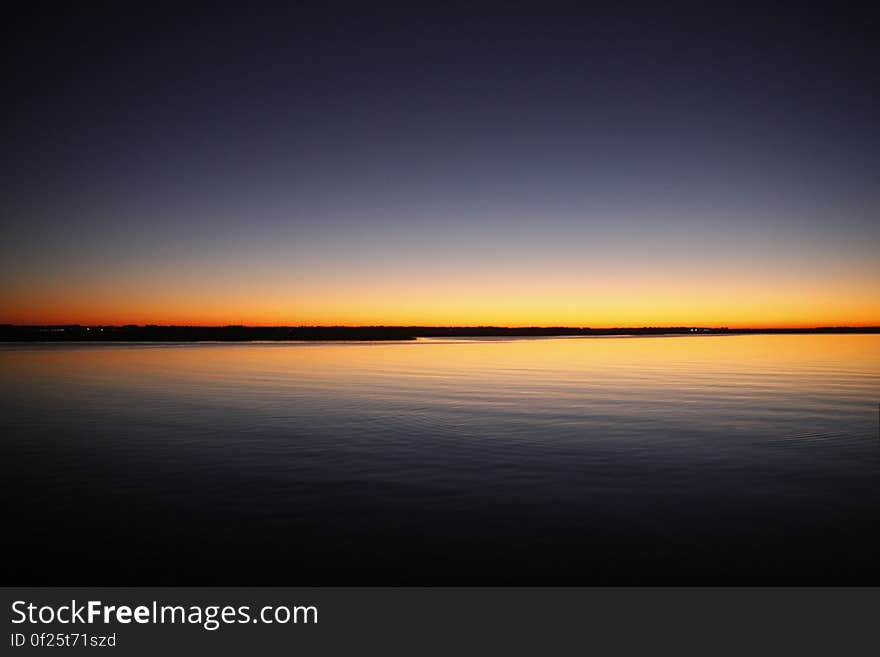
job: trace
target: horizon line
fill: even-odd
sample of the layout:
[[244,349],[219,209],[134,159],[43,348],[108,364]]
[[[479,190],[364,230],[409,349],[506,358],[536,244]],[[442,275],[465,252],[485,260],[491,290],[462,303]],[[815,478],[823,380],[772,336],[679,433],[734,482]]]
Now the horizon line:
[[761,330],[810,330],[833,329],[880,329],[880,323],[855,324],[791,325],[743,325],[669,324],[572,325],[568,324],[516,324],[510,325],[489,323],[473,324],[365,324],[349,323],[327,324],[245,324],[133,323],[81,323],[77,322],[61,323],[22,323],[0,322],[0,328],[105,328],[176,328],[199,329],[320,329],[324,328],[371,329],[496,329],[504,330],[533,329],[559,330],[566,329],[581,331],[586,330],[701,329],[718,331]]
[[360,333],[374,334],[407,332],[415,336],[421,335],[425,337],[446,333],[464,336],[469,331],[482,334],[505,334],[524,333],[554,335],[599,333],[604,334],[623,334],[628,332],[647,333],[749,333],[764,332],[768,333],[785,332],[880,332],[880,324],[850,325],[841,324],[829,325],[774,326],[766,325],[737,326],[684,324],[668,325],[625,325],[609,326],[533,325],[465,324],[456,325],[404,324],[330,324],[262,325],[228,324],[220,325],[198,324],[13,324],[0,322],[0,338],[15,335],[58,333],[76,333],[87,334],[94,328],[96,333],[115,334],[130,332],[152,333],[157,332],[203,332],[215,334],[252,332],[257,333],[304,332],[308,334],[331,333]]

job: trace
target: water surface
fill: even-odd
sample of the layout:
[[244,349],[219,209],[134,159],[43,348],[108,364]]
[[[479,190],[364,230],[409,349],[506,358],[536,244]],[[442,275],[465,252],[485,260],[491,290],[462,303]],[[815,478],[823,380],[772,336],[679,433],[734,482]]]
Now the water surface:
[[732,583],[879,583],[875,562],[880,554],[880,445],[877,404],[880,399],[880,335],[752,335],[631,338],[432,340],[398,343],[103,344],[17,344],[0,346],[3,481],[7,584],[104,584],[219,583],[229,584]]

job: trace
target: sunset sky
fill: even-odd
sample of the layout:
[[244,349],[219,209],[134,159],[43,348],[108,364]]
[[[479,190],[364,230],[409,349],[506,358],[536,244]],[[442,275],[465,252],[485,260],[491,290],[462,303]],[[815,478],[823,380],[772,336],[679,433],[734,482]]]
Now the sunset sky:
[[470,3],[387,9],[294,3],[297,8],[271,14],[242,6],[201,15],[70,8],[60,15],[36,6],[10,22],[6,65],[15,69],[3,95],[12,117],[5,125],[0,252],[0,322],[26,324],[458,324],[628,326],[692,324],[738,326],[880,325],[880,108],[878,43],[870,21],[832,9],[777,5],[774,13],[731,6],[648,9],[632,6],[600,12],[569,4],[500,5],[480,10]]

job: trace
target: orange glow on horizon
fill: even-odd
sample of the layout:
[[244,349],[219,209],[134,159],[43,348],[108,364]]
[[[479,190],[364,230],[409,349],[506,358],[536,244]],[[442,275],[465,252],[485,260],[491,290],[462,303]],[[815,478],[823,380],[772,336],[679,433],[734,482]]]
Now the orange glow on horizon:
[[764,271],[750,274],[719,267],[696,272],[664,271],[662,276],[643,271],[581,271],[576,267],[506,269],[498,272],[469,268],[447,272],[345,270],[341,267],[332,273],[288,272],[240,267],[225,277],[210,271],[168,272],[149,277],[140,272],[114,277],[78,273],[61,280],[59,276],[21,277],[0,288],[0,323],[21,324],[279,326],[316,325],[530,326],[615,327],[678,326],[807,328],[821,326],[880,326],[880,271],[868,268],[834,274],[825,272],[769,275]]
[[510,327],[545,326],[593,327],[698,326],[740,328],[807,328],[821,326],[880,326],[880,305],[873,299],[832,299],[807,305],[776,303],[770,298],[743,300],[723,298],[701,303],[673,303],[666,299],[605,300],[595,303],[547,299],[534,302],[505,299],[464,298],[457,300],[428,297],[423,301],[391,300],[381,303],[368,299],[328,299],[318,302],[267,300],[262,304],[246,299],[232,298],[225,302],[203,299],[172,299],[165,303],[137,300],[84,303],[73,299],[58,299],[42,304],[5,304],[0,323],[27,325],[115,325],[136,324],[207,326],[243,325],[248,326],[506,326]]
[[471,243],[467,237],[443,233],[443,244],[410,235],[377,246],[366,239],[355,249],[353,237],[309,249],[280,238],[276,247],[238,245],[225,249],[207,250],[198,257],[147,253],[143,257],[105,262],[74,257],[69,264],[31,260],[6,268],[0,292],[0,323],[18,324],[276,326],[319,325],[530,326],[613,327],[675,326],[807,328],[821,326],[880,326],[880,269],[861,244],[825,249],[800,243],[756,243],[639,241],[578,248],[576,240],[537,244],[515,234]]

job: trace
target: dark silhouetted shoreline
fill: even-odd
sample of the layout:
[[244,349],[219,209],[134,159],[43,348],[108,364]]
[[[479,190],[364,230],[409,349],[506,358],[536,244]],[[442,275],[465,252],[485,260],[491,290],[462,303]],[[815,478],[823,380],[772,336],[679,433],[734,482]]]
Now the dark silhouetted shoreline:
[[826,334],[880,333],[880,327],[753,328],[699,327],[688,326],[627,328],[462,326],[456,327],[404,326],[306,326],[286,327],[210,326],[160,326],[156,325],[94,326],[72,325],[34,326],[0,325],[0,341],[10,342],[17,341],[31,342],[38,341],[59,342],[68,341],[111,342],[120,341],[139,342],[256,341],[389,341],[412,340],[421,337],[489,337],[614,336],[689,335],[798,334]]

